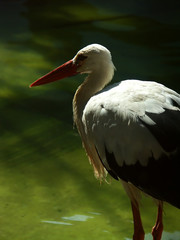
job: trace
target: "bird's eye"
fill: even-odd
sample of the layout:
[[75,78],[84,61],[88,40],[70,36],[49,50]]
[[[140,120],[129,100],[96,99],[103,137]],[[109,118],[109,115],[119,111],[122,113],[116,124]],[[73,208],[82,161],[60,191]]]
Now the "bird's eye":
[[83,61],[88,57],[82,54],[79,54],[76,58],[75,63],[77,64],[75,65],[79,65],[78,66],[82,64],[83,62]]

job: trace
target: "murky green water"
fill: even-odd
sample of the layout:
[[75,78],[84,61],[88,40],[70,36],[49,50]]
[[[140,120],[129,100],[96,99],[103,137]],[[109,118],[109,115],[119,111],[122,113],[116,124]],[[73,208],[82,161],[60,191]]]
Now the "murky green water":
[[[101,43],[111,50],[117,71],[115,75],[114,81],[119,81],[126,78],[153,79],[180,91],[179,79],[180,75],[180,7],[178,1],[153,1],[149,2],[137,1],[97,1],[76,1],[0,0],[0,17],[1,21],[0,30],[0,108],[0,240],[60,240],[75,239],[82,240],[103,239],[108,240],[131,239],[133,228],[131,212],[129,201],[120,183],[112,180],[111,184],[104,183],[100,186],[99,182],[94,178],[93,173],[81,145],[80,139],[72,124],[71,102],[76,88],[82,80],[82,76],[64,80],[45,86],[29,90],[28,85],[45,73],[69,59],[81,48],[90,43]],[[168,205],[165,209],[164,223],[165,231],[163,240],[180,240],[180,211]],[[156,216],[156,208],[151,199],[143,198],[142,215],[145,230],[147,234],[146,239],[151,239],[150,232]]]

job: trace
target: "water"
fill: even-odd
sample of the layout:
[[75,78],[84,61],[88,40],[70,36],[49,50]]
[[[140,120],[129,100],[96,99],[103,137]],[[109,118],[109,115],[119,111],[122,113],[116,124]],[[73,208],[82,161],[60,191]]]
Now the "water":
[[[133,228],[131,212],[129,201],[120,183],[112,180],[110,184],[100,183],[94,178],[92,169],[81,146],[81,142],[76,130],[73,129],[71,103],[75,90],[84,77],[79,76],[34,89],[28,89],[29,84],[48,71],[73,57],[77,50],[90,43],[96,42],[104,45],[111,50],[117,70],[113,81],[119,81],[126,78],[152,79],[165,84],[175,90],[180,91],[179,79],[180,73],[179,14],[179,3],[175,1],[153,1],[144,4],[141,0],[135,2],[129,0],[124,3],[117,1],[71,1],[57,1],[9,0],[0,1],[1,30],[0,41],[0,81],[1,85],[0,92],[0,208],[0,236],[2,240],[20,239],[24,240],[89,239],[123,240],[131,239]],[[180,240],[180,211],[168,204],[165,208],[163,240]],[[150,232],[156,216],[156,207],[150,198],[143,197],[142,216],[145,229],[147,234],[146,239],[151,239]]]

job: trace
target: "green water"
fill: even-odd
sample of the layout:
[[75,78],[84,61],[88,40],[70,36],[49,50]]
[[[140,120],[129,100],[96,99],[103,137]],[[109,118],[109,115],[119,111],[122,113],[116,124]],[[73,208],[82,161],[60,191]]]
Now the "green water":
[[[114,63],[117,70],[113,81],[119,81],[126,78],[153,79],[179,91],[180,87],[179,79],[180,73],[180,7],[178,1],[154,1],[148,2],[127,0],[123,1],[81,1],[13,0],[0,0],[0,7],[0,138],[0,240],[67,240],[71,239],[84,240],[100,239],[107,240],[131,239],[133,228],[131,212],[129,201],[120,183],[113,180],[108,184],[104,183],[100,184],[94,177],[92,169],[81,146],[81,141],[72,123],[71,101],[75,90],[84,77],[79,76],[37,88],[29,89],[29,84],[53,68],[72,58],[76,51],[90,43],[100,43],[109,48],[112,53]],[[180,240],[180,211],[168,204],[165,208],[164,225],[165,230],[163,240]],[[151,239],[150,232],[156,217],[156,207],[151,199],[144,197],[142,203],[142,217],[146,234],[146,239]]]

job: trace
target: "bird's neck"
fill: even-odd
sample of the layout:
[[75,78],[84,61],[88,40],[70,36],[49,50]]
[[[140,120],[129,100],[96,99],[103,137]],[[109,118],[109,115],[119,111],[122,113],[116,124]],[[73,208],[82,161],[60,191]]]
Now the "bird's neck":
[[77,126],[82,122],[82,119],[83,111],[86,105],[90,98],[105,87],[111,80],[113,76],[114,72],[114,66],[113,64],[108,67],[104,68],[106,70],[102,71],[94,71],[87,76],[84,82],[80,85],[75,94],[73,101],[73,111],[74,121]]

